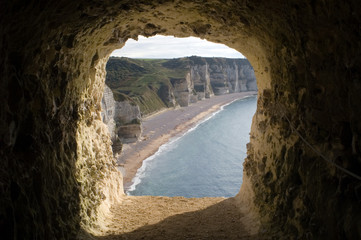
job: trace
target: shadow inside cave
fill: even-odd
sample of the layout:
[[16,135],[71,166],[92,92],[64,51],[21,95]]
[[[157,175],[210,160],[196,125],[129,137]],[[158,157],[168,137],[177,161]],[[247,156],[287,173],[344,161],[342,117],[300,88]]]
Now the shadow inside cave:
[[[249,228],[256,228],[256,225],[240,211],[240,209],[236,204],[236,199],[230,198],[223,200],[219,198],[200,198],[196,199],[178,198],[152,197],[146,197],[133,197],[134,202],[130,205],[125,204],[124,208],[128,208],[128,212],[120,206],[115,211],[114,222],[110,225],[114,232],[104,236],[94,236],[94,239],[105,240],[128,239],[259,239],[259,237],[249,233],[256,232]],[[137,228],[127,232],[124,222],[135,225],[139,224]],[[218,199],[216,204],[204,207],[210,199]],[[199,210],[191,211],[195,208],[202,208]],[[135,221],[143,221],[143,223],[138,223]],[[156,223],[147,224],[151,221]],[[131,205],[135,208],[130,209]]]

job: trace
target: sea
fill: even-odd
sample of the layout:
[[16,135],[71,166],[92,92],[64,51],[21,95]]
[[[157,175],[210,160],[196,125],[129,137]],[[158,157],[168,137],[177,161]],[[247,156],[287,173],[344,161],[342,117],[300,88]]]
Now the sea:
[[126,192],[128,195],[139,196],[149,195],[156,196],[163,196],[204,197],[234,197],[239,191],[242,183],[243,169],[243,163],[246,156],[246,146],[250,138],[249,134],[253,116],[256,110],[257,97],[253,96],[237,100],[223,107],[185,133],[172,139],[167,143],[161,146],[155,154],[143,161],[143,165],[138,170],[132,184]]

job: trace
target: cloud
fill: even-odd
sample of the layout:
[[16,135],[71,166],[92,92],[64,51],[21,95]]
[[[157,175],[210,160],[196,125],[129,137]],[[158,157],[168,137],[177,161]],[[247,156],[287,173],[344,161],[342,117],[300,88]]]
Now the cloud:
[[138,41],[132,39],[128,40],[123,48],[114,51],[110,56],[120,56],[132,58],[175,58],[196,55],[206,57],[216,57],[239,58],[245,58],[242,54],[237,51],[222,44],[214,43],[194,37],[182,38],[177,38],[169,36],[156,35],[158,36],[147,38],[140,35]]

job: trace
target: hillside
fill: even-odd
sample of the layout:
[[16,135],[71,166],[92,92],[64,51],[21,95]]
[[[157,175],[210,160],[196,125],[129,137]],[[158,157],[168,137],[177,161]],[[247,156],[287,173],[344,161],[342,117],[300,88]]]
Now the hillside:
[[113,91],[115,100],[119,101],[128,96],[139,106],[143,115],[147,115],[166,107],[182,106],[186,106],[197,101],[213,96],[214,94],[219,95],[234,92],[249,91],[256,90],[256,82],[253,69],[247,59],[206,58],[193,56],[189,57],[172,59],[136,59],[112,57],[109,60],[106,67],[107,72],[106,83]]

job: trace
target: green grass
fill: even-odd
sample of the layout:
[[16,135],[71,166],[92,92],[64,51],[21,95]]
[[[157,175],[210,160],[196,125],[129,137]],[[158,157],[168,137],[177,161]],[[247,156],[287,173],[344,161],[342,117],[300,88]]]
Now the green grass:
[[[111,57],[108,62],[106,68],[107,73],[106,78],[106,83],[112,90],[115,96],[115,98],[121,100],[127,97],[133,100],[140,107],[142,114],[146,115],[165,107],[169,107],[169,103],[162,100],[159,95],[159,89],[163,90],[167,87],[171,88],[171,79],[184,79],[189,71],[189,67],[193,65],[216,64],[224,65],[225,64],[233,64],[234,59],[218,58],[206,58],[194,56],[190,57],[169,59],[133,59],[122,57]],[[245,59],[239,59],[237,60],[243,62],[249,62]]]
[[167,103],[163,102],[159,97],[157,93],[160,88],[164,85],[170,86],[170,78],[184,78],[187,72],[187,68],[179,69],[181,68],[169,68],[163,65],[170,60],[162,59],[135,59],[111,57],[108,62],[106,68],[107,72],[106,79],[106,84],[113,90],[114,94],[119,99],[123,99],[125,95],[129,97],[137,104],[138,104],[143,114],[149,114],[162,108],[167,107]]

